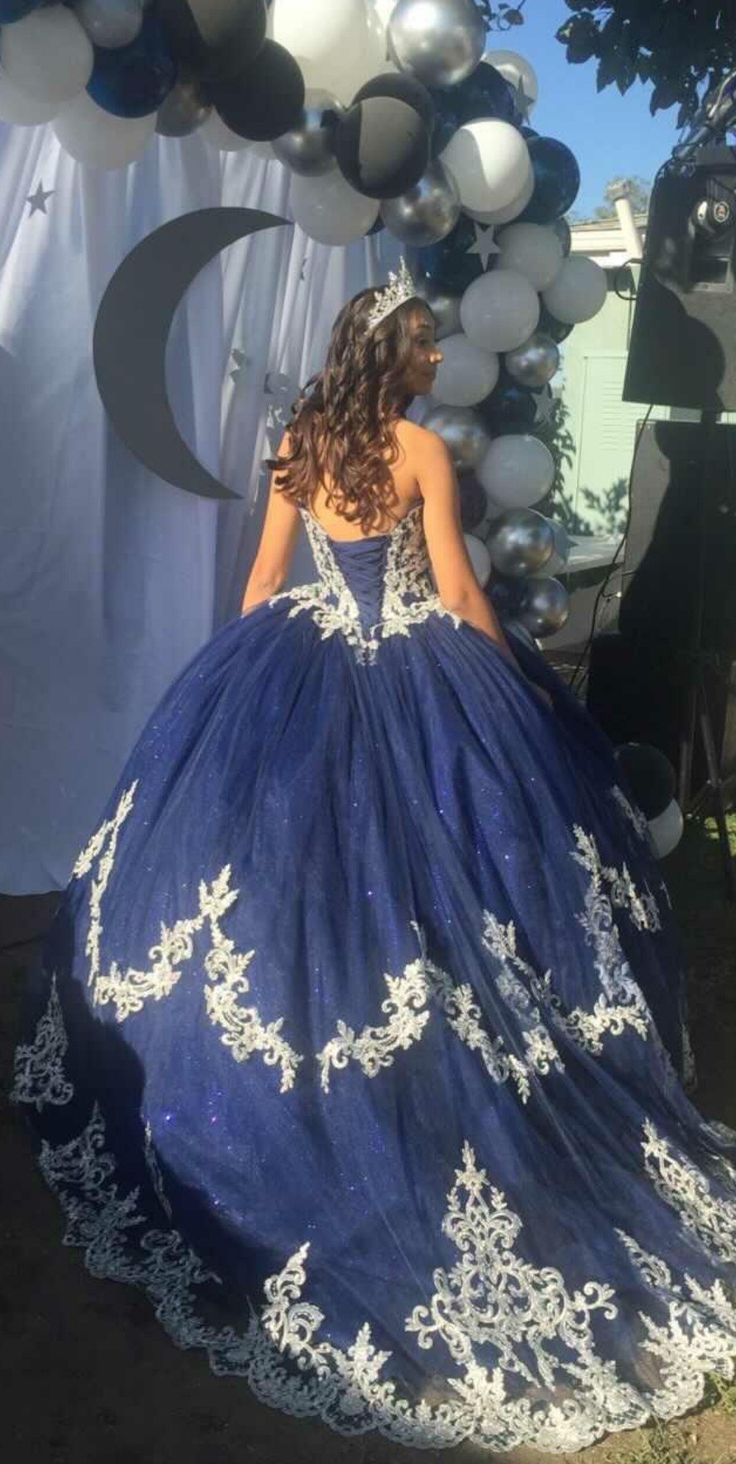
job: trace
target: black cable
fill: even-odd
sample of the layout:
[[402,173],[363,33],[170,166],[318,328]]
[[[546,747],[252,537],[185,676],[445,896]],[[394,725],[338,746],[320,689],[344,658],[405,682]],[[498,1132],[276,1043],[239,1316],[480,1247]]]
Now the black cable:
[[653,412],[653,404],[650,404],[637,432],[628,484],[628,504],[626,521],[622,535],[606,574],[599,588],[593,607],[591,629],[580,655],[569,684],[571,690],[576,691],[578,677],[590,650],[596,631],[596,621],[601,600],[607,588],[617,564],[619,556],[627,540],[631,522],[633,503],[632,493],[634,476],[639,450],[645,429]]

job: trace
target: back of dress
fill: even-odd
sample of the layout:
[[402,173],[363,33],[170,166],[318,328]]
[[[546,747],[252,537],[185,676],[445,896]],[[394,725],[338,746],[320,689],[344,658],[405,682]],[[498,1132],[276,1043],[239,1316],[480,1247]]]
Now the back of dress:
[[319,576],[318,581],[273,598],[293,601],[293,613],[309,612],[324,638],[336,634],[343,636],[359,661],[373,662],[383,641],[395,635],[407,635],[431,615],[448,616],[457,625],[461,622],[444,608],[433,586],[419,501],[390,532],[352,540],[339,540],[331,536],[307,509],[301,510]]

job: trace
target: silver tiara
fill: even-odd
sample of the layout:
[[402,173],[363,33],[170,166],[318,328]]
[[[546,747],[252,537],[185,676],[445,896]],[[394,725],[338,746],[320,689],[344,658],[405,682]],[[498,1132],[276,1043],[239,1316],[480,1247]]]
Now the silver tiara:
[[387,286],[377,292],[376,301],[368,316],[367,327],[369,333],[396,309],[404,303],[417,296],[417,288],[402,256],[399,263],[398,274],[389,271]]

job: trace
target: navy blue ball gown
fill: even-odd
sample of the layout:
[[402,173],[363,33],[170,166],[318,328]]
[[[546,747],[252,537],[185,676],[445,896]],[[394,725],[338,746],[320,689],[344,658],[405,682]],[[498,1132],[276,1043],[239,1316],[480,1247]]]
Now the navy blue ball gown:
[[[517,670],[486,635],[446,611],[433,591],[419,507],[387,534],[339,543],[304,513],[320,577],[315,584],[280,594],[222,627],[173,683],[144,730],[74,871],[28,991],[14,1090],[40,1140],[40,1169],[66,1212],[66,1244],[82,1246],[92,1273],[143,1287],[176,1345],[203,1349],[215,1373],[240,1375],[259,1399],[287,1413],[320,1418],[343,1435],[376,1429],[399,1444],[440,1448],[468,1440],[492,1452],[527,1443],[556,1453],[580,1449],[605,1433],[680,1414],[699,1401],[706,1372],[731,1376],[736,1345],[736,1134],[701,1118],[686,1094],[683,964],[668,900],[640,812],[619,780],[612,747],[541,655],[516,642]],[[536,696],[527,677],[550,690],[553,709]]]

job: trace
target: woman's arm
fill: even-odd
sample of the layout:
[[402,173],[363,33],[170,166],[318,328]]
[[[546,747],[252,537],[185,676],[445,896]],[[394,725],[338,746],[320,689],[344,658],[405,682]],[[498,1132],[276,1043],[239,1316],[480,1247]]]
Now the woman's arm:
[[[286,581],[301,525],[301,519],[297,506],[276,489],[274,483],[275,474],[271,476],[269,499],[258,550],[245,587],[241,609],[245,613],[278,592]],[[283,457],[289,453],[288,433],[284,435],[276,456]]]
[[449,451],[443,440],[436,434],[420,427],[416,431],[414,450],[416,476],[424,502],[423,523],[431,563],[439,597],[445,607],[489,636],[518,670],[518,665],[490,601],[480,586],[466,547],[461,521],[458,483]]

